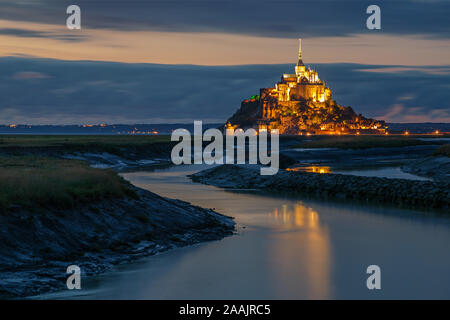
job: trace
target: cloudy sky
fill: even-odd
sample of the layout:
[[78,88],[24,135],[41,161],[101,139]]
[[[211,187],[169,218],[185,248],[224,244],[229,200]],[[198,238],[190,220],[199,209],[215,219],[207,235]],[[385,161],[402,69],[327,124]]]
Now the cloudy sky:
[[[128,123],[189,122],[196,119],[212,122],[222,122],[239,107],[240,101],[258,92],[261,87],[272,86],[283,72],[292,72],[298,44],[297,38],[303,38],[304,62],[319,70],[319,75],[330,87],[338,103],[352,106],[357,112],[394,122],[450,122],[450,1],[429,0],[349,1],[251,1],[247,0],[171,1],[143,1],[96,0],[82,1],[44,0],[0,0],[0,123],[59,124],[86,123]],[[81,7],[82,30],[67,30],[66,25],[66,7],[75,3]],[[366,9],[372,3],[381,7],[381,30],[367,30],[366,25]]]

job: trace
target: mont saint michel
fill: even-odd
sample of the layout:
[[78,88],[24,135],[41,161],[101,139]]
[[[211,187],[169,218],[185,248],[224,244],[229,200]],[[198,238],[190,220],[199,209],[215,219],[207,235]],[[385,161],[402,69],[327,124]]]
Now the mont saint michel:
[[227,120],[226,128],[254,128],[260,130],[267,130],[278,129],[281,134],[308,134],[312,133],[319,134],[358,134],[362,133],[381,134],[387,133],[387,127],[384,121],[367,118],[357,113],[349,106],[339,105],[332,97],[332,92],[320,78],[317,71],[305,66],[302,57],[302,42],[299,38],[298,60],[295,69],[295,73],[282,75],[280,81],[270,88],[261,88],[259,94],[243,100],[239,109],[232,117]]

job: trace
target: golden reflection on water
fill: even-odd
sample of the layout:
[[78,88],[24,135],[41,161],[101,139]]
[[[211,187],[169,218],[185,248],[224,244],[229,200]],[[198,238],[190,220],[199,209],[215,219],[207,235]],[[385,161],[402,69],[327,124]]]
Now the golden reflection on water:
[[[306,274],[306,277],[298,277],[304,280],[298,284],[299,290],[304,289],[307,285],[308,298],[317,299],[325,299],[331,297],[330,286],[331,252],[329,234],[327,227],[321,224],[319,214],[315,209],[305,206],[301,201],[294,204],[284,204],[279,208],[275,208],[271,216],[280,226],[282,231],[293,231],[287,235],[290,239],[287,246],[285,241],[281,247],[275,244],[273,248],[278,248],[273,254],[274,262],[277,266],[277,270],[288,270],[294,268],[295,272]],[[297,262],[292,266],[292,260]],[[279,237],[275,237],[275,242],[278,238]],[[285,232],[282,236],[286,236]],[[286,262],[290,262],[288,266]]]
[[274,220],[286,227],[302,227],[315,230],[320,228],[319,223],[319,217],[318,213],[314,209],[306,207],[301,203],[303,202],[299,202],[294,205],[294,208],[288,208],[288,205],[284,204],[282,205],[281,210],[275,208],[272,214]]
[[299,166],[301,167],[296,167],[288,168],[285,170],[292,171],[310,172],[323,174],[326,173],[331,173],[331,168],[328,166]]

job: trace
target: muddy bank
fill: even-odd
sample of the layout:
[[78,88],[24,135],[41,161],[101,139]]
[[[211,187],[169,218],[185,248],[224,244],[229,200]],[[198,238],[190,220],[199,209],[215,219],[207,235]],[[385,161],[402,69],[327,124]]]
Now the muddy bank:
[[440,183],[449,183],[450,179],[450,158],[445,156],[433,156],[420,159],[414,160],[401,167],[403,171],[411,173],[422,176],[431,177],[436,181]]
[[161,252],[177,247],[189,245],[200,242],[220,239],[233,233],[234,229],[234,220],[208,209],[204,209],[179,200],[168,199],[139,188],[134,188],[140,199],[127,198],[103,201],[79,206],[66,210],[48,208],[34,211],[25,210],[18,207],[0,214],[0,298],[9,298],[31,296],[51,291],[66,290],[66,267],[73,264],[80,266],[83,277],[103,272],[114,265]]
[[396,166],[406,164],[413,160],[432,156],[433,152],[439,147],[436,145],[427,145],[423,146],[418,146],[383,148],[357,149],[318,148],[290,148],[282,149],[280,152],[293,159],[298,163],[308,163],[326,165],[335,168],[349,168],[369,166]]
[[280,170],[275,176],[260,176],[259,168],[254,166],[223,165],[218,167],[205,170],[190,176],[193,181],[230,189],[254,189],[295,194],[312,194],[319,197],[364,201],[375,203],[383,203],[403,207],[431,209],[441,211],[448,211],[450,207],[450,185],[424,181],[417,181],[401,179],[393,179],[373,177],[366,177],[336,174],[321,174],[305,172],[299,172]]
[[0,156],[33,156],[59,158],[70,159],[85,160],[92,166],[98,168],[110,168],[119,171],[131,170],[170,164],[170,153],[174,143],[168,142],[166,143],[155,143],[144,145],[131,145],[127,146],[105,145],[82,145],[75,143],[70,143],[60,146],[2,146],[0,143]]

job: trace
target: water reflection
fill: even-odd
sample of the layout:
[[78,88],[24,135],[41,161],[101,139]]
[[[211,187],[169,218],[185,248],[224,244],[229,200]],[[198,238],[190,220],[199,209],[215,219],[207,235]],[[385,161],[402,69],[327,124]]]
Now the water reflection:
[[433,180],[426,177],[419,176],[402,171],[400,167],[360,167],[355,169],[353,168],[333,168],[333,170],[328,166],[321,166],[313,165],[315,166],[305,165],[300,165],[285,169],[289,171],[309,172],[322,174],[326,174],[330,173],[339,174],[359,176],[372,177],[376,177],[404,179],[413,180],[426,181]]
[[[302,277],[292,278],[289,281],[302,279],[297,285],[303,288],[308,288],[307,292],[308,298],[315,299],[325,299],[331,297],[330,273],[331,259],[330,238],[328,230],[326,226],[321,224],[318,212],[312,208],[306,206],[300,201],[296,203],[286,204],[274,209],[271,215],[276,224],[281,226],[283,230],[293,231],[295,232],[283,232],[282,237],[275,237],[272,263],[275,264],[273,270],[281,270],[285,273],[298,274]],[[286,287],[292,287],[292,284],[283,283],[279,288],[286,291]],[[286,281],[286,278],[281,277],[279,278]]]
[[319,217],[318,213],[314,209],[304,206],[302,202],[297,202],[293,207],[286,204],[282,205],[281,209],[275,208],[271,215],[276,222],[284,225],[287,227],[303,227],[309,229],[319,229]]
[[293,171],[310,172],[323,174],[326,173],[331,173],[331,168],[328,166],[299,166],[295,167],[287,168],[288,171]]

